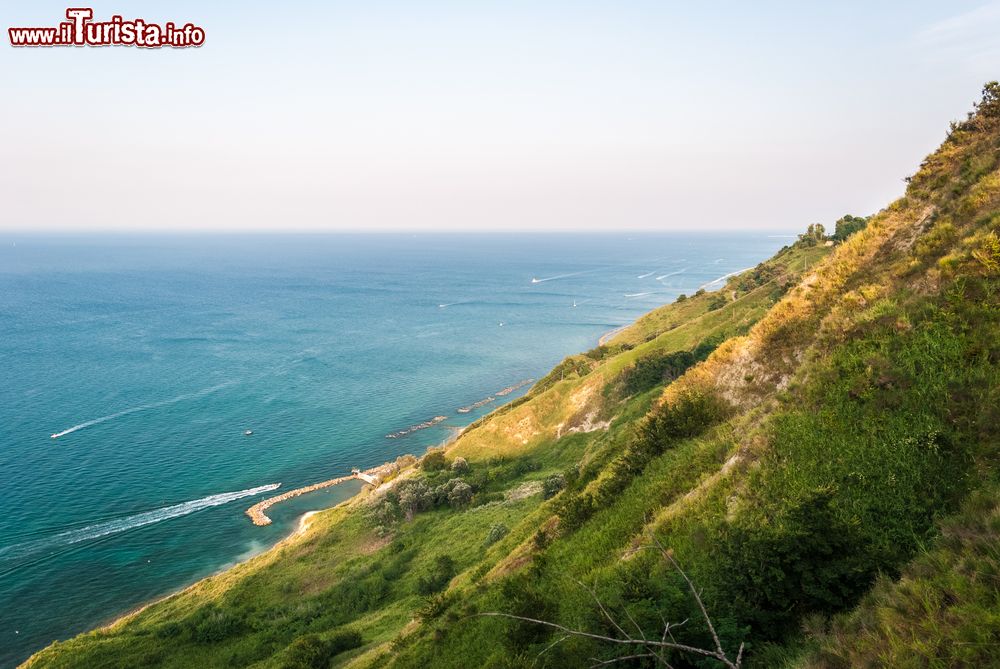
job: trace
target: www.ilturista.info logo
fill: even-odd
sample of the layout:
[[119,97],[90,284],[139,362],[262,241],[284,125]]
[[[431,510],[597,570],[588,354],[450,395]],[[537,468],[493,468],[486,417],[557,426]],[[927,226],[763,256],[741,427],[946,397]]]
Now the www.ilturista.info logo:
[[140,19],[124,20],[122,16],[114,15],[107,21],[94,22],[92,8],[67,8],[66,15],[68,21],[62,22],[56,27],[10,27],[8,31],[11,45],[17,47],[92,46],[132,46],[148,48],[171,47],[175,48],[200,47],[205,43],[205,29],[190,23],[180,26],[171,21],[161,25]]

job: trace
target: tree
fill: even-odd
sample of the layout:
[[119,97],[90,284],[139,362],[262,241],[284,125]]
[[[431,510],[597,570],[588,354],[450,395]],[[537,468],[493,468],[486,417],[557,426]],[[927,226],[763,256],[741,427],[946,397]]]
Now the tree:
[[819,243],[826,240],[825,227],[819,223],[809,224],[806,232],[798,236],[798,241],[799,245],[808,247],[815,246]]
[[468,472],[470,468],[466,459],[462,457],[456,457],[451,464],[451,470],[456,473],[462,474]]
[[864,217],[856,217],[848,214],[837,220],[835,226],[835,233],[831,238],[836,241],[841,242],[845,240],[851,235],[867,226],[868,218]]
[[995,119],[1000,118],[1000,82],[992,81],[985,84],[982,93],[982,98],[980,102],[975,104],[976,113],[980,118],[987,119]]
[[459,480],[453,480],[450,491],[449,492],[447,498],[450,505],[457,508],[468,504],[472,501],[473,492],[472,487],[463,481]]
[[404,481],[398,488],[398,501],[400,509],[405,515],[407,521],[412,520],[415,514],[430,507],[433,500],[432,492],[423,480]]

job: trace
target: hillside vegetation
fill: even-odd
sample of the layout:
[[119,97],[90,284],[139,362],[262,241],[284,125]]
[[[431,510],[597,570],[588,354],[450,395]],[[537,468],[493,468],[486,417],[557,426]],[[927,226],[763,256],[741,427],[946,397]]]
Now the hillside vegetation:
[[482,667],[583,667],[612,662],[619,666],[724,667],[722,658],[690,649],[723,649],[732,667],[742,643],[744,667],[996,667],[1000,644],[1000,482],[996,473],[1000,445],[1000,87],[990,84],[969,120],[954,124],[945,142],[910,179],[905,196],[867,219],[847,216],[836,223],[831,246],[822,227],[812,226],[798,241],[716,291],[699,293],[653,311],[597,349],[565,359],[526,395],[472,425],[448,448],[402,466],[394,480],[314,517],[308,530],[279,547],[106,628],[54,644],[27,661],[30,667]]

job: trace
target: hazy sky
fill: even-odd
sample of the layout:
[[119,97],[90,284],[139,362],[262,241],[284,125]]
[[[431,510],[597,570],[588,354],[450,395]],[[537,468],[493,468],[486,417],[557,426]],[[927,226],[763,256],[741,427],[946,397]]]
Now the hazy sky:
[[1000,2],[764,2],[698,3],[615,1],[392,2],[388,1],[259,3],[123,2],[93,3],[96,16],[199,23],[208,33],[201,49],[72,48],[13,49],[7,40],[6,27],[58,24],[67,3],[5,1],[0,12],[4,41],[0,49],[0,230],[236,230],[447,229],[451,230],[676,229],[757,229],[793,231],[815,221],[829,224],[842,213],[870,214],[903,192],[903,178],[943,139],[949,121],[965,116],[985,80],[1000,78]]

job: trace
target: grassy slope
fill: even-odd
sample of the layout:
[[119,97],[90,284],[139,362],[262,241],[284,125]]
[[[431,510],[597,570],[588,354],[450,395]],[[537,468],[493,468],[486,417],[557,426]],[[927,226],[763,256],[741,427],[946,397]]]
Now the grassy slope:
[[[654,311],[595,351],[568,359],[526,396],[467,430],[447,453],[469,459],[476,496],[470,506],[432,510],[379,525],[369,517],[373,494],[317,515],[307,535],[153,606],[112,628],[54,645],[32,658],[31,666],[329,666],[327,657],[309,663],[290,649],[295,639],[310,633],[327,640],[344,629],[361,631],[363,646],[334,655],[333,667],[589,666],[591,657],[611,659],[615,649],[576,639],[563,641],[532,625],[468,616],[490,610],[537,616],[586,629],[613,633],[578,580],[592,584],[620,617],[624,610],[648,631],[660,628],[660,617],[699,620],[678,576],[643,547],[652,531],[672,548],[702,589],[727,647],[748,641],[750,666],[948,666],[958,661],[985,666],[995,649],[996,583],[997,484],[992,473],[997,455],[1000,270],[990,262],[988,231],[997,228],[1000,191],[997,123],[980,121],[956,131],[914,178],[907,194],[821,262],[827,247],[787,249],[751,275],[732,279],[719,293],[729,298],[723,307],[709,311],[714,295],[701,295]],[[711,356],[672,383],[627,392],[639,363],[726,338]],[[440,556],[452,558],[454,578],[443,592],[426,596],[419,580],[433,576]],[[551,500],[542,500],[538,483],[568,469],[570,485]],[[683,642],[706,646],[707,631],[693,621],[676,633]],[[490,547],[483,541],[497,523],[511,531]],[[411,472],[434,485],[454,474]],[[677,655],[673,666],[696,666],[693,657]]]
[[[401,524],[389,538],[379,537],[365,517],[369,501],[364,496],[313,517],[307,534],[151,607],[109,629],[99,630],[50,647],[30,660],[30,666],[215,666],[282,665],[281,651],[299,634],[348,626],[363,631],[366,648],[345,654],[344,661],[364,650],[372,658],[410,622],[425,598],[415,594],[415,583],[445,546],[458,565],[457,585],[502,563],[551,513],[537,492],[521,501],[482,504],[462,513],[440,510],[418,516],[414,522]],[[685,349],[709,337],[722,338],[745,330],[771,307],[786,286],[795,282],[802,270],[830,252],[829,247],[786,249],[762,266],[772,271],[759,285],[738,287],[735,279],[719,292],[731,297],[727,306],[709,311],[711,292],[660,308],[619,336],[627,341],[567,359],[572,371],[547,388],[545,379],[523,401],[503,408],[462,435],[450,448],[449,457],[467,456],[475,472],[498,479],[477,492],[485,499],[492,492],[515,490],[582,461],[597,469],[618,449],[630,425],[646,412],[658,393],[656,389],[624,400],[604,390],[641,356]],[[616,416],[611,429],[565,434],[592,412]],[[507,537],[486,551],[482,541],[496,522],[513,529]],[[318,614],[318,609],[340,607],[334,614]],[[643,341],[633,348],[630,337]]]

